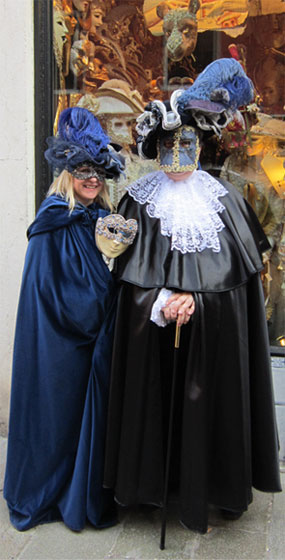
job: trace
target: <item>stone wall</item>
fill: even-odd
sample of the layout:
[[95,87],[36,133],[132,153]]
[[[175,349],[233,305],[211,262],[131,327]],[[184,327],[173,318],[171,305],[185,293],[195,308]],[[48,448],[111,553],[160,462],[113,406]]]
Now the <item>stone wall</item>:
[[35,210],[34,197],[34,71],[33,20],[33,0],[24,0],[14,3],[9,0],[0,0],[1,26],[0,43],[1,41],[0,56],[1,95],[0,114],[1,129],[0,152],[1,201],[0,212],[0,308],[1,312],[0,333],[0,413],[1,433],[6,434],[8,416],[13,340],[18,297],[26,245],[26,228],[33,219]]

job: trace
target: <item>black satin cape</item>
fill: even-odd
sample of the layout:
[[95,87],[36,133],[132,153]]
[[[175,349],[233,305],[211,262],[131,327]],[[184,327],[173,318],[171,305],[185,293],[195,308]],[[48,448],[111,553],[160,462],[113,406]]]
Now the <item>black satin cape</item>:
[[207,530],[209,504],[228,509],[245,511],[252,499],[252,487],[265,491],[280,491],[277,436],[270,366],[270,356],[263,295],[259,272],[262,268],[261,252],[269,247],[256,216],[246,202],[232,186],[223,182],[230,193],[221,199],[226,209],[220,216],[226,226],[220,233],[221,253],[214,253],[210,250],[183,255],[179,251],[170,249],[170,239],[161,235],[159,220],[148,216],[144,205],[138,204],[127,194],[118,211],[127,218],[137,218],[139,225],[139,232],[133,246],[118,259],[118,277],[121,281],[115,336],[109,407],[104,484],[114,489],[116,500],[125,505],[140,503],[162,505],[164,473],[175,328],[173,324],[162,329],[149,320],[152,305],[161,287],[192,292],[195,298],[196,310],[189,324],[182,327],[176,392],[174,433],[171,463],[170,490],[179,492],[180,520],[189,528],[203,532]]
[[112,345],[116,290],[113,278],[95,245],[94,228],[97,217],[109,214],[95,203],[87,208],[78,203],[70,215],[66,201],[54,194],[45,200],[28,232],[29,241],[23,274],[15,335],[8,448],[4,493],[10,512],[11,523],[19,530],[26,530],[38,524],[60,519],[71,529],[80,531],[88,521],[98,528],[113,525],[116,521],[112,491],[102,488],[103,460],[110,359]]

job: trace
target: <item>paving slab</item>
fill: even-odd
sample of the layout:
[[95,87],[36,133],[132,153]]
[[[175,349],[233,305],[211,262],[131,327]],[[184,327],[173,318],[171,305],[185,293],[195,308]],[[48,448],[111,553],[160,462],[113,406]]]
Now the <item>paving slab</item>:
[[118,534],[124,529],[120,525],[104,530],[97,530],[91,527],[87,527],[81,532],[74,532],[70,530],[61,522],[57,522],[40,526],[36,528],[36,532],[33,537],[17,557],[20,560],[100,560],[107,557],[113,545],[116,542]]
[[200,538],[198,545],[193,555],[189,556],[185,555],[186,550],[181,558],[194,559],[228,560],[239,560],[243,559],[252,560],[262,560],[264,557],[264,552],[266,544],[266,534],[249,532],[232,529],[221,529],[213,529],[211,532]]
[[[22,533],[15,530],[10,524],[7,507],[2,495],[4,466],[6,451],[6,438],[1,438],[0,443],[0,490],[0,560],[170,560],[285,560],[285,539],[284,535],[285,519],[285,493],[273,494],[254,491],[254,499],[248,510],[238,521],[225,521],[214,508],[211,509],[209,519],[209,532],[203,536],[185,529],[179,522],[176,502],[170,503],[167,517],[166,540],[166,548],[163,552],[159,549],[161,514],[157,508],[151,511],[143,508],[120,509],[120,522],[117,526],[104,530],[97,530],[88,525],[81,533],[72,532],[61,522],[42,525]],[[281,473],[283,489],[285,486],[285,470]]]
[[166,538],[166,548],[163,552],[159,550],[160,529],[161,517],[158,510],[150,514],[144,514],[133,511],[126,520],[124,530],[120,534],[109,558],[116,560],[150,560],[154,559],[189,560],[201,558],[211,560],[226,560],[247,558],[254,560],[261,560],[264,556],[267,548],[268,528],[268,518],[272,509],[273,500],[272,495],[254,491],[254,501],[249,507],[248,511],[239,519],[235,521],[228,521],[222,518],[215,508],[210,511],[209,520],[209,532],[205,535],[199,535],[184,528],[179,522],[178,513],[174,504],[170,504],[167,523]]
[[124,529],[119,536],[116,543],[108,557],[114,560],[121,560],[126,559],[130,560],[165,559],[178,560],[183,557],[183,551],[187,543],[195,543],[197,535],[182,527],[178,519],[177,508],[174,504],[169,507],[166,534],[166,548],[162,552],[159,547],[160,543],[161,513],[158,508],[152,512],[143,512],[140,508],[134,509],[127,515],[124,521]]
[[13,560],[18,558],[21,552],[32,539],[35,533],[35,529],[25,533],[21,533],[17,531],[11,526],[7,506],[3,498],[4,469],[6,461],[6,457],[7,439],[2,437],[0,439],[0,560]]
[[33,538],[33,533],[21,533],[17,531],[12,527],[11,527],[5,531],[1,531],[0,536],[0,560],[14,560],[19,558],[22,551],[28,544]]

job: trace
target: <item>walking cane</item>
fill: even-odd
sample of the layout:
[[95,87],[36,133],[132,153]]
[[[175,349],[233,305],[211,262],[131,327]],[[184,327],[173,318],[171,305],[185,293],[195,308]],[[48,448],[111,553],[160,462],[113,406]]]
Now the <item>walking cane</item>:
[[168,431],[167,452],[166,458],[165,473],[164,492],[163,496],[162,519],[161,528],[160,547],[161,551],[165,549],[166,516],[167,514],[167,504],[168,484],[169,480],[170,460],[172,441],[173,424],[174,408],[174,399],[175,393],[176,377],[178,357],[178,350],[180,342],[180,333],[181,327],[176,323],[175,339],[174,348],[175,348],[174,353],[173,372],[171,392],[170,411]]

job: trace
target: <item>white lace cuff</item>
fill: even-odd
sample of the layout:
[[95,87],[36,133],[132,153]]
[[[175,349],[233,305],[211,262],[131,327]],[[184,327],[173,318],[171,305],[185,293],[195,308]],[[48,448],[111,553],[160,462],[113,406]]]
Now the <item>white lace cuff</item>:
[[162,307],[164,307],[165,304],[168,299],[173,293],[172,291],[165,288],[162,288],[159,293],[159,294],[152,307],[151,315],[150,320],[154,322],[160,327],[164,327],[170,322],[165,319],[163,312],[161,311]]

